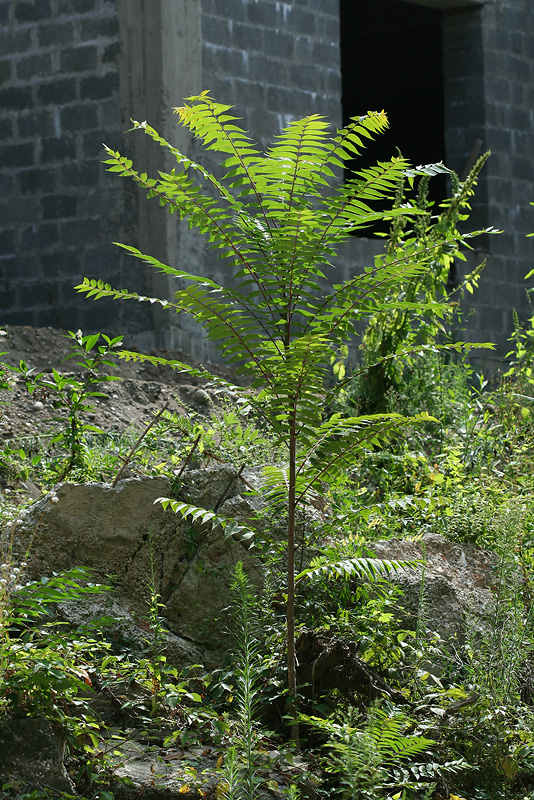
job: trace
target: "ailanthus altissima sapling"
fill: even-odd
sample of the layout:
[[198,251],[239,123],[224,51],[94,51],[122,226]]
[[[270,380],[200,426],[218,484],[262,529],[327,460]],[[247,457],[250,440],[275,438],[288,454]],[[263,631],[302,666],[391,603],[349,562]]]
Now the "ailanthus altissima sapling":
[[[316,114],[290,123],[263,154],[240,126],[230,107],[216,102],[205,91],[175,110],[180,121],[207,149],[222,154],[220,178],[170,145],[149,124],[134,122],[135,129],[172,153],[177,166],[153,179],[136,171],[131,160],[108,148],[107,170],[134,180],[152,198],[205,236],[207,246],[216,249],[228,270],[228,285],[219,285],[206,276],[171,267],[129,245],[119,245],[151,267],[179,279],[173,298],[150,298],[88,278],[75,288],[92,298],[129,299],[158,304],[167,309],[189,314],[200,323],[227,363],[250,380],[255,394],[245,397],[286,448],[287,467],[266,469],[266,485],[272,501],[284,506],[287,517],[287,658],[289,698],[296,698],[295,643],[295,509],[312,493],[321,493],[323,484],[357,459],[364,450],[379,446],[401,428],[429,417],[406,418],[395,413],[346,418],[336,415],[323,419],[323,410],[344,384],[341,368],[335,388],[327,388],[332,367],[353,337],[357,336],[359,321],[386,308],[391,292],[385,291],[424,272],[440,247],[457,246],[460,234],[445,231],[443,239],[423,244],[415,238],[406,238],[392,254],[385,253],[345,283],[337,283],[331,261],[342,241],[374,222],[398,214],[417,213],[417,208],[379,208],[393,196],[400,180],[448,171],[440,164],[413,169],[403,157],[356,171],[341,184],[336,175],[347,160],[354,160],[365,146],[388,127],[385,112],[370,112],[331,135],[326,120]],[[126,357],[164,363],[220,384],[222,380],[202,369],[193,370],[184,363],[123,352]],[[359,559],[348,567],[366,573],[391,570],[393,565]],[[188,516],[201,513],[197,508],[167,500],[174,510]],[[408,311],[417,306],[397,299],[396,306]],[[326,294],[320,285],[326,279],[332,287]],[[244,395],[239,386],[231,389]]]

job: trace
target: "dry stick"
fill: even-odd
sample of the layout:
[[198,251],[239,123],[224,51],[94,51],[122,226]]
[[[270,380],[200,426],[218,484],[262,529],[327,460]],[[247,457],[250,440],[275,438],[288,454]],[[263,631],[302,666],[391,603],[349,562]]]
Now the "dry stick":
[[482,147],[483,143],[481,139],[477,138],[474,144],[471,152],[466,163],[463,171],[459,180],[463,183],[467,178],[477,159]]
[[[221,458],[211,451],[204,451],[204,457],[211,458],[220,463],[226,464],[229,463],[227,459]],[[243,484],[255,494],[257,494],[257,490],[241,475],[240,476]]]
[[201,434],[199,434],[195,440],[191,449],[186,459],[177,476],[177,478],[180,478],[187,466],[201,438]]
[[214,511],[217,511],[224,501],[228,493],[234,482],[238,480],[241,476],[241,474],[245,467],[244,463],[240,468],[236,476],[232,477],[225,490],[214,507]]
[[169,405],[168,401],[151,421],[136,441],[126,457],[123,459],[123,463],[116,475],[112,483],[112,487],[115,487],[123,472],[145,436],[162,415]]

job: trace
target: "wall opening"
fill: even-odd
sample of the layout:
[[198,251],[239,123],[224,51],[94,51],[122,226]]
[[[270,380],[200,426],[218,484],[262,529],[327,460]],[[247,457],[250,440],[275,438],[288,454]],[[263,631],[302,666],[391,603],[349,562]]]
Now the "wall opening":
[[[363,157],[356,162],[360,167],[371,165],[378,160],[388,160],[397,153],[396,147],[415,165],[437,162],[445,159],[444,124],[444,79],[443,75],[442,12],[400,0],[372,0],[358,4],[352,0],[340,0],[343,121],[345,125],[351,116],[364,114],[368,110],[387,110],[390,124],[389,130],[369,146]],[[430,181],[430,198],[439,201],[446,193],[446,180],[440,176]]]

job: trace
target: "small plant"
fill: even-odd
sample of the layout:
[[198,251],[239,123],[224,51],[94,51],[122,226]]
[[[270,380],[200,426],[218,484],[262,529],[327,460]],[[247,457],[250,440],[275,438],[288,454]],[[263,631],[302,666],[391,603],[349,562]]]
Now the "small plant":
[[[451,170],[452,196],[441,204],[442,212],[433,215],[433,203],[428,202],[428,188],[431,174],[421,176],[414,204],[420,214],[394,215],[387,243],[387,254],[395,260],[404,250],[406,241],[416,241],[421,246],[434,245],[432,258],[428,264],[428,268],[393,286],[384,287],[383,302],[389,301],[389,306],[371,315],[362,338],[360,352],[362,367],[357,379],[360,407],[367,411],[387,410],[386,396],[393,390],[399,390],[403,382],[404,369],[411,367],[419,344],[432,345],[443,339],[450,340],[454,320],[460,317],[460,300],[477,287],[484,262],[469,274],[455,288],[450,285],[451,272],[455,259],[466,260],[458,243],[467,246],[466,238],[458,235],[458,225],[466,222],[469,216],[470,204],[479,174],[490,155],[488,151],[476,163],[465,181],[461,182],[455,173]],[[413,188],[413,179],[407,180],[403,175],[397,188],[394,209],[400,210],[407,205],[408,194],[407,187]]]
[[439,764],[425,764],[426,769],[417,769],[421,762],[416,758],[427,754],[437,742],[419,735],[405,733],[415,723],[405,713],[395,708],[383,709],[376,705],[369,710],[367,718],[363,718],[353,709],[349,709],[341,722],[315,717],[303,717],[306,722],[329,737],[327,745],[330,754],[326,762],[326,771],[336,776],[339,786],[338,792],[344,800],[375,800],[379,797],[409,798],[414,797],[405,790],[431,789],[439,772]]
[[100,429],[84,420],[84,415],[94,410],[90,398],[107,397],[105,393],[99,390],[102,383],[121,379],[101,371],[103,367],[115,366],[111,354],[123,344],[120,336],[111,339],[103,334],[83,336],[81,331],[74,332],[70,331],[67,336],[73,341],[72,351],[65,360],[74,359],[77,366],[81,367],[83,371],[80,377],[64,375],[53,369],[52,374],[44,373],[33,374],[33,370],[22,360],[16,371],[20,373],[25,382],[29,392],[37,396],[53,396],[55,408],[66,413],[66,422],[63,416],[56,417],[56,421],[62,428],[52,436],[51,445],[58,444],[69,452],[67,458],[56,464],[54,469],[56,480],[63,480],[75,471],[84,472],[85,462],[85,445],[84,436],[87,432],[104,433]]
[[[506,354],[506,358],[510,360],[510,367],[503,377],[513,379],[520,392],[523,389],[530,390],[534,383],[534,316],[530,317],[524,324],[520,323],[517,313],[514,308],[513,312],[514,330],[509,340],[513,344],[513,349]],[[528,277],[534,273],[529,273]]]
[[235,638],[237,663],[234,669],[234,690],[237,707],[237,725],[233,743],[226,753],[223,772],[224,796],[229,800],[255,800],[259,780],[256,773],[258,735],[255,719],[258,703],[258,688],[260,672],[259,641],[256,628],[258,624],[254,614],[251,590],[243,565],[240,561],[234,569],[232,588],[234,599],[235,620],[233,633]]
[[39,713],[68,726],[67,704],[91,684],[85,669],[88,651],[94,643],[82,642],[62,631],[62,625],[53,620],[53,611],[56,603],[78,601],[90,594],[100,593],[107,588],[90,582],[91,573],[81,568],[76,568],[36,581],[24,582],[22,572],[24,565],[16,567],[9,563],[4,565],[3,577],[0,583],[0,609],[2,613],[0,635],[0,710],[26,714]]

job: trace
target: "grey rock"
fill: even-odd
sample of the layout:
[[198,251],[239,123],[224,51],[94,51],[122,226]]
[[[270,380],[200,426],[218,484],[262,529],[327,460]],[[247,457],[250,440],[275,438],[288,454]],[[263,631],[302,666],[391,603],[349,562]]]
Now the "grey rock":
[[426,563],[414,569],[404,569],[392,574],[392,581],[402,589],[404,595],[400,602],[406,624],[415,629],[419,620],[431,631],[437,632],[445,642],[460,644],[469,636],[476,638],[488,634],[495,608],[495,596],[492,590],[495,580],[495,555],[472,544],[456,544],[437,534],[429,533],[417,541],[392,539],[373,544],[372,551],[380,558],[391,560],[408,560],[421,559]]
[[[149,630],[145,620],[148,615],[148,604],[146,605],[144,619],[139,616],[135,617],[128,611],[124,604],[116,600],[110,595],[95,595],[84,600],[83,604],[75,602],[59,604],[57,617],[79,628],[93,625],[96,620],[100,620],[98,626],[106,639],[120,640],[128,643],[128,649],[140,655],[152,649],[154,638],[153,632]],[[203,662],[204,656],[202,651],[190,641],[164,630],[161,640],[161,651],[167,658],[168,663],[179,669]]]
[[[226,610],[231,602],[230,586],[232,571],[238,560],[243,562],[252,582],[258,586],[261,582],[261,572],[245,542],[226,537],[221,529],[185,520],[156,501],[171,494],[168,480],[161,477],[140,477],[119,481],[115,489],[108,484],[61,484],[25,512],[16,528],[15,549],[21,559],[31,542],[28,570],[30,576],[36,578],[76,566],[91,567],[104,583],[112,575],[118,607],[111,607],[111,613],[132,638],[137,624],[147,619],[152,564],[159,594],[164,605],[162,613],[171,635],[165,645],[176,666],[181,667],[188,663],[204,663],[208,666],[219,666],[230,641],[226,632],[229,616]],[[185,473],[180,496],[191,503],[211,509],[222,499],[224,505],[235,498],[242,511],[249,510],[245,500],[243,509],[237,494],[244,487],[232,466],[224,465]],[[88,616],[101,616],[107,609],[92,600],[85,602]],[[79,610],[67,611],[73,624]],[[146,640],[146,634],[139,634],[140,641]]]
[[211,398],[209,394],[205,390],[201,388],[197,388],[193,394],[193,400],[200,405],[207,406],[211,404]]
[[245,487],[241,479],[237,478],[237,472],[234,467],[227,463],[202,469],[185,471],[181,479],[180,497],[197,506],[209,509],[213,509],[229,499],[242,493]]
[[5,717],[0,722],[0,775],[2,783],[11,780],[22,783],[28,789],[37,789],[43,786],[59,791],[72,793],[74,789],[63,764],[65,750],[63,738],[56,728],[49,721],[38,718],[19,718]]
[[41,497],[41,491],[35,483],[29,479],[25,480],[27,481],[22,481],[21,485],[24,489],[31,500],[36,501]]
[[142,797],[146,800],[172,800],[172,798],[190,800],[198,800],[206,794],[213,795],[220,779],[215,768],[216,756],[210,759],[200,756],[193,760],[198,777],[191,778],[194,773],[183,768],[191,761],[183,758],[185,754],[183,750],[171,750],[163,751],[135,741],[126,743],[121,747],[122,755],[120,762],[114,770],[115,777],[122,780],[127,779],[128,784],[122,786],[115,796],[127,799]]

